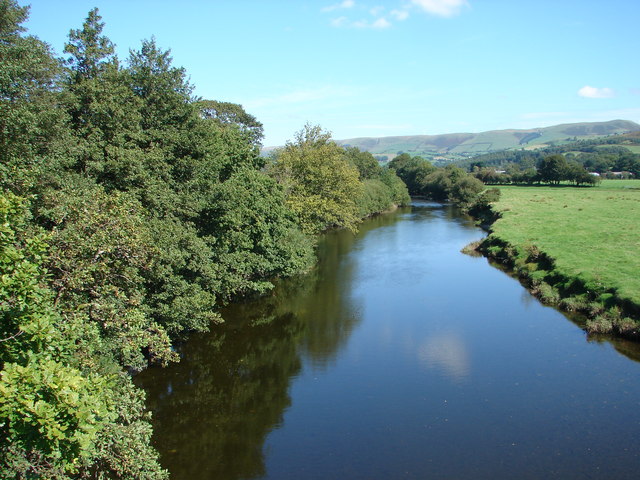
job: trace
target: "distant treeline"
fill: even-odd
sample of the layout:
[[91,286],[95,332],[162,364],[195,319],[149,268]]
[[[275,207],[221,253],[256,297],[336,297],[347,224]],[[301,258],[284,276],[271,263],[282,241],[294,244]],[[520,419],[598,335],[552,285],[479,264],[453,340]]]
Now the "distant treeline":
[[406,187],[392,170],[380,167],[370,154],[337,146],[321,128],[306,125],[291,142],[268,158],[258,156],[264,129],[261,123],[237,104],[195,98],[185,70],[172,65],[171,52],[160,49],[154,40],[147,40],[123,62],[115,56],[113,43],[102,34],[104,24],[94,8],[80,29],[71,30],[61,62],[41,40],[23,33],[29,7],[20,7],[15,0],[0,0],[0,275],[0,478],[105,478],[154,479],[167,478],[150,443],[151,429],[142,392],[134,386],[129,375],[153,363],[162,365],[179,360],[171,344],[189,332],[202,331],[221,320],[217,310],[233,299],[269,291],[272,279],[305,272],[314,264],[314,235],[329,228],[356,228],[361,218],[409,201]]
[[[404,152],[393,159],[388,166],[396,171],[398,176],[403,180],[412,196],[422,196],[437,201],[449,201],[465,209],[472,208],[476,203],[489,201],[486,193],[484,184],[474,176],[457,166],[451,164],[444,167],[435,167],[430,162],[419,156],[414,157]],[[493,199],[498,193],[490,192]]]
[[541,158],[537,163],[536,167],[523,169],[520,164],[511,163],[506,166],[506,170],[499,170],[494,167],[473,167],[472,174],[485,184],[539,184],[543,183],[556,185],[563,181],[573,183],[577,186],[584,185],[594,185],[600,182],[600,177],[589,172],[581,164],[574,160],[567,160],[562,154],[553,154]]
[[640,135],[636,132],[631,134],[618,135],[588,140],[583,140],[562,145],[548,147],[537,150],[508,150],[481,155],[456,163],[461,167],[471,170],[475,167],[480,168],[491,168],[510,171],[524,171],[536,168],[541,163],[543,159],[552,155],[563,155],[568,162],[575,162],[589,172],[594,173],[606,178],[612,178],[627,177],[640,178],[640,154],[632,152],[627,146],[640,146]]

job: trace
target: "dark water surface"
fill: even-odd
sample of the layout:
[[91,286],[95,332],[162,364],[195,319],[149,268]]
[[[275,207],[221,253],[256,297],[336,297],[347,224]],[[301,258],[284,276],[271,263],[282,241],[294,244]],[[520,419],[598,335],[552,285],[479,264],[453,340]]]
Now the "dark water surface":
[[283,284],[268,298],[226,309],[226,324],[205,335],[195,335],[181,348],[182,362],[167,369],[149,369],[135,379],[148,393],[148,404],[154,413],[155,444],[175,480],[289,479],[636,479],[640,474],[640,367],[638,346],[618,341],[589,341],[581,329],[557,311],[539,304],[519,283],[481,259],[460,254],[460,248],[484,234],[450,207],[418,202],[413,207],[367,221],[356,237],[346,232],[332,232],[321,241],[319,267],[308,277]]

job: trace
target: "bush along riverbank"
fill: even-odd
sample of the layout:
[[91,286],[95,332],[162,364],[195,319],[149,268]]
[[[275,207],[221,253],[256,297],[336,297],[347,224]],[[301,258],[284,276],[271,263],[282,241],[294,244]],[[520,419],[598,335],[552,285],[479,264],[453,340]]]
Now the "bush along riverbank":
[[[580,269],[574,269],[578,274],[570,273],[559,265],[559,261],[541,248],[537,243],[530,242],[518,243],[502,232],[500,226],[504,214],[513,214],[510,208],[505,209],[501,201],[486,204],[471,210],[474,217],[480,220],[489,232],[487,237],[466,247],[463,251],[468,254],[470,250],[479,252],[519,279],[528,290],[545,304],[554,306],[563,311],[582,314],[585,319],[583,327],[589,334],[611,334],[635,340],[640,340],[640,304],[634,299],[620,293],[620,289]],[[582,235],[577,230],[574,235]]]

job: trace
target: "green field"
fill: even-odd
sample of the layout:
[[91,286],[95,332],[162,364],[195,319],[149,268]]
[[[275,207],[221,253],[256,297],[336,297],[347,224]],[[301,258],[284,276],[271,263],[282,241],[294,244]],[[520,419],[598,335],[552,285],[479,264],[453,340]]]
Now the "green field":
[[640,145],[623,145],[628,149],[633,153],[638,154],[640,154]]
[[615,290],[615,297],[640,305],[640,180],[604,180],[600,186],[590,188],[560,187],[527,187],[509,186],[501,187],[501,198],[493,207],[503,215],[491,226],[495,236],[521,249],[534,245],[555,261],[554,271],[568,277],[577,277],[587,285]]

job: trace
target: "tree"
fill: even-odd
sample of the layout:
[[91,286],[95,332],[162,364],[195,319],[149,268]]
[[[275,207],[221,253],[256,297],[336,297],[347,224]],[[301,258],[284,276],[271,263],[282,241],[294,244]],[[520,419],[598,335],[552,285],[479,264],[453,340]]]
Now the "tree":
[[163,145],[176,139],[171,136],[167,138],[162,134],[172,129],[181,130],[187,129],[192,126],[195,121],[195,111],[191,104],[193,87],[187,80],[185,68],[173,67],[169,50],[163,50],[158,47],[155,38],[143,41],[140,51],[130,51],[128,62],[128,71],[130,78],[130,85],[133,92],[142,102],[141,109],[141,126],[143,131],[147,133],[146,143],[153,142],[158,142]]
[[568,166],[565,157],[559,154],[555,154],[543,158],[538,166],[538,171],[541,181],[553,184],[558,184],[567,177]]
[[115,55],[113,43],[102,33],[104,25],[96,8],[89,12],[82,29],[71,30],[64,52],[69,54],[66,64],[68,69],[63,101],[70,119],[69,125],[73,136],[67,148],[70,154],[63,162],[62,168],[69,169],[90,177],[110,188],[121,187],[130,183],[137,165],[141,161],[133,139],[139,136],[139,106],[128,85]]
[[412,195],[425,195],[425,183],[428,176],[435,171],[435,167],[429,162],[420,156],[412,157],[408,153],[404,153],[393,159],[389,164],[389,167],[395,170],[397,174],[407,186],[408,191]]
[[402,205],[408,205],[412,202],[406,185],[396,174],[395,170],[388,168],[383,168],[379,179],[386,185],[390,192],[391,198],[393,205],[401,206]]
[[275,164],[271,166],[270,173],[283,187],[286,194],[286,203],[297,217],[299,225],[305,233],[316,234],[332,227],[348,228],[354,232],[359,219],[357,201],[362,191],[358,170],[345,160],[343,151],[331,138],[330,133],[323,131],[320,126],[312,126],[308,124],[296,134],[295,142],[288,142],[285,147],[277,152]]
[[21,7],[13,0],[0,0],[0,187],[22,194],[27,193],[37,181],[42,162],[42,157],[51,151],[53,141],[59,134],[63,119],[61,110],[57,108],[56,93],[56,81],[60,73],[60,65],[53,57],[47,45],[33,36],[23,36],[24,28],[20,25],[27,19],[29,7]]
[[467,175],[462,169],[453,165],[448,165],[444,168],[438,168],[431,173],[425,178],[422,189],[423,194],[434,200],[440,201],[444,201],[450,198],[453,186],[457,181]]
[[72,29],[69,34],[69,42],[65,45],[64,52],[70,55],[66,63],[73,73],[72,78],[73,83],[79,83],[83,80],[94,79],[104,72],[108,66],[115,61],[114,53],[115,49],[114,45],[107,37],[102,35],[104,24],[97,8],[93,8],[89,13],[81,29]]
[[121,366],[132,371],[139,371],[147,366],[148,361],[164,364],[177,359],[165,330],[150,317],[146,303],[146,292],[144,286],[144,273],[149,270],[157,253],[145,221],[143,210],[135,198],[117,191],[107,193],[99,186],[87,179],[70,177],[62,188],[46,190],[38,214],[41,221],[51,226],[51,249],[47,264],[52,277],[52,288],[56,291],[55,306],[69,322],[74,321],[72,317],[82,316],[82,320],[95,325],[102,344],[102,355],[108,355]]
[[238,104],[227,102],[221,102],[213,100],[200,100],[195,104],[203,118],[214,121],[219,125],[223,127],[234,127],[239,129],[242,134],[250,144],[259,148],[264,137],[263,126],[254,116],[246,112],[242,106]]
[[46,253],[46,236],[42,233],[34,235],[28,232],[26,203],[19,198],[8,194],[0,197],[0,309],[1,321],[0,364],[2,368],[0,379],[0,470],[3,478],[59,478],[69,473],[76,473],[79,467],[90,461],[95,453],[97,439],[101,431],[115,416],[104,395],[105,383],[96,373],[84,372],[75,365],[71,353],[75,340],[74,335],[63,335],[59,328],[61,320],[54,308],[52,292],[46,287],[43,260]]
[[218,186],[207,211],[207,233],[216,239],[212,245],[215,264],[223,273],[220,279],[219,296],[226,300],[239,295],[250,293],[263,293],[274,287],[270,280],[276,277],[286,277],[308,269],[312,265],[313,253],[310,239],[299,230],[292,213],[286,206],[282,187],[264,173],[249,169],[235,172],[232,177]]
[[446,167],[437,169],[426,177],[424,182],[423,191],[426,196],[434,200],[441,201],[448,200],[462,207],[466,207],[473,203],[478,196],[484,189],[484,184],[479,180],[458,167],[453,165],[447,165]]
[[465,207],[471,205],[476,200],[478,196],[484,189],[484,184],[476,178],[470,175],[465,175],[453,183],[449,195],[449,199],[458,205]]
[[376,179],[380,177],[382,169],[371,153],[362,151],[356,147],[347,147],[345,150],[345,156],[348,162],[355,166],[358,170],[360,180]]

